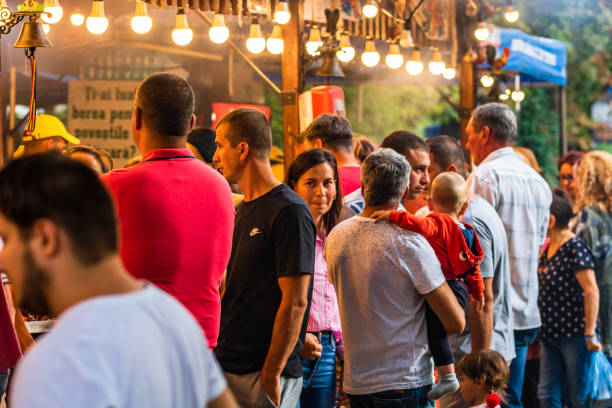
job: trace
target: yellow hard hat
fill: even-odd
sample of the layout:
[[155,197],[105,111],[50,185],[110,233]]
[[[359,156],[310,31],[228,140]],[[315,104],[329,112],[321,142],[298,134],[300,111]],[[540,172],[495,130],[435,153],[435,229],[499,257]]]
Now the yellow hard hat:
[[68,132],[61,120],[54,116],[45,114],[43,114],[36,117],[35,127],[34,131],[31,135],[22,137],[22,141],[26,143],[30,141],[44,139],[52,137],[62,137],[67,143],[74,144],[80,144],[80,140]]

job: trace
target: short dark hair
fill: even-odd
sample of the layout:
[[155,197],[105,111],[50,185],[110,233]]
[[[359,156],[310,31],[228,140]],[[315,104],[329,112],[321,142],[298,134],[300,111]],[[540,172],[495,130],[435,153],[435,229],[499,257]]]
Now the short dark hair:
[[406,156],[410,150],[423,150],[429,153],[429,149],[426,142],[420,137],[413,132],[402,130],[398,130],[392,132],[383,139],[380,147],[389,148],[394,150],[400,154]]
[[157,73],[147,77],[139,86],[136,91],[135,104],[142,112],[142,116],[147,129],[156,135],[162,137],[185,137],[190,128],[195,102],[194,92],[188,82],[176,75],[168,73]]
[[493,350],[481,349],[483,350],[474,351],[467,354],[456,364],[456,371],[459,376],[464,378],[468,378],[475,382],[482,382],[487,388],[487,393],[495,393],[503,399],[504,395],[504,390],[509,381],[509,368],[507,363],[503,356],[498,352]]
[[558,159],[558,163],[557,164],[558,170],[560,170],[562,165],[564,164],[568,164],[572,167],[580,162],[584,156],[584,152],[574,150],[570,150],[564,155]]
[[216,150],[215,139],[216,135],[215,131],[209,128],[193,128],[188,135],[187,142],[194,146],[199,152],[206,163],[211,164]]
[[553,194],[552,201],[550,207],[550,214],[555,217],[555,222],[554,229],[564,229],[568,227],[570,221],[575,215],[572,207],[571,200],[567,192],[561,189],[557,188],[553,190]]
[[516,137],[517,127],[516,117],[512,110],[506,105],[499,103],[487,103],[476,108],[473,112],[471,117],[474,130],[479,132],[484,125],[489,128],[491,135],[498,143],[510,145]]
[[64,154],[71,158],[73,154],[80,153],[85,153],[90,155],[94,157],[99,164],[101,169],[102,173],[106,173],[110,170],[102,157],[102,153],[92,146],[84,145],[76,145],[78,146],[73,146],[68,149],[64,151]]
[[454,165],[461,176],[465,177],[465,154],[460,144],[454,139],[446,135],[441,135],[430,138],[426,141],[433,161],[443,171],[447,170],[450,165]]
[[373,143],[366,138],[362,138],[354,142],[353,152],[358,161],[362,163],[369,154],[373,152],[376,148]]
[[116,222],[113,203],[108,193],[95,172],[82,163],[56,152],[31,155],[10,161],[0,173],[0,212],[19,228],[21,234],[24,239],[30,236],[32,228],[38,219],[46,218],[51,220],[67,232],[75,256],[84,264],[89,265],[97,263],[107,256],[117,252],[118,244]]
[[241,142],[245,141],[258,159],[267,159],[270,154],[272,146],[272,135],[270,125],[264,113],[257,109],[251,108],[239,108],[228,113],[220,119],[216,126],[217,131],[223,125],[227,125],[229,129],[227,136],[232,147],[236,146]]
[[350,122],[345,118],[336,115],[328,114],[322,114],[315,119],[301,134],[301,138],[306,138],[310,143],[314,143],[317,139],[321,139],[323,147],[336,151],[341,151],[352,152],[353,146],[353,136]]
[[300,154],[290,163],[285,179],[285,183],[294,190],[298,181],[302,175],[315,166],[326,163],[330,165],[333,171],[336,188],[336,197],[329,211],[323,215],[323,224],[326,232],[329,233],[339,220],[342,209],[343,193],[340,185],[336,160],[332,154],[322,149],[311,149]]

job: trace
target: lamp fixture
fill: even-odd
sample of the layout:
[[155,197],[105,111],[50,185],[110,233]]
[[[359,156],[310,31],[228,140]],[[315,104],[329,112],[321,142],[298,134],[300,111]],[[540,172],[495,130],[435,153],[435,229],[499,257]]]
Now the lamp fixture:
[[508,94],[504,93],[500,93],[502,94],[499,94],[498,98],[503,101],[505,101],[509,99],[509,98]]
[[368,18],[373,18],[377,15],[378,11],[378,6],[375,1],[376,0],[368,0],[362,9],[363,15]]
[[480,41],[486,41],[489,36],[489,30],[484,22],[480,19],[479,18],[474,34],[475,38]]
[[209,37],[211,41],[217,44],[221,44],[226,42],[229,37],[230,33],[228,28],[225,23],[223,14],[215,13],[213,20],[213,24],[209,31]]
[[339,49],[336,53],[337,58],[342,62],[350,62],[354,58],[355,54],[355,49],[351,44],[349,35],[346,33],[342,33],[340,39],[339,45]]
[[403,65],[403,57],[400,51],[399,43],[395,43],[391,44],[390,43],[389,52],[386,57],[386,63],[389,67],[393,69],[397,69]]
[[266,47],[269,52],[276,55],[282,53],[284,49],[284,42],[282,34],[282,26],[278,24],[275,24],[272,31],[271,36],[267,39],[266,43]]
[[442,75],[445,79],[450,80],[454,79],[456,76],[456,69],[452,66],[447,66],[444,70],[442,74]]
[[63,10],[59,3],[59,0],[44,0],[44,13],[41,14],[41,17],[44,22],[48,24],[54,24],[60,21],[63,15]]
[[174,29],[172,32],[172,39],[177,45],[184,46],[188,44],[192,41],[193,37],[193,32],[188,23],[187,16],[184,9],[179,8],[176,16],[176,24]]
[[441,55],[441,52],[437,49],[435,49],[433,56],[431,60],[428,65],[429,70],[431,74],[436,75],[441,75],[444,71],[446,67]]
[[400,45],[403,47],[407,48],[414,47],[414,44],[411,32],[410,25],[410,21],[406,20],[402,29],[400,37]]
[[310,31],[309,38],[305,46],[307,53],[313,56],[317,56],[321,54],[318,50],[323,44],[318,26],[313,26]]
[[511,3],[509,3],[504,14],[504,17],[507,22],[513,23],[517,21],[519,21],[518,20],[520,16],[519,11],[515,9]]
[[276,7],[274,15],[274,19],[277,23],[282,25],[286,24],[290,21],[291,15],[289,9],[289,5],[287,1],[280,1],[276,3]]
[[491,75],[487,74],[484,74],[480,79],[480,81],[483,86],[483,87],[488,88],[492,86],[494,84],[495,80]]
[[375,44],[373,39],[366,39],[365,49],[361,56],[361,60],[366,67],[373,67],[377,65],[380,60],[380,56],[376,49]]
[[419,75],[423,70],[423,64],[420,58],[420,52],[419,48],[414,48],[411,55],[410,59],[406,62],[406,70],[409,74],[414,75]]
[[92,3],[92,9],[90,14],[86,20],[86,24],[87,28],[92,34],[99,35],[105,32],[108,28],[109,23],[107,18],[105,17],[104,6],[104,0],[94,0]]
[[83,14],[76,12],[71,15],[70,18],[71,23],[76,26],[80,26],[85,22],[85,18]]
[[134,15],[131,19],[131,29],[138,34],[145,34],[151,30],[152,26],[152,20],[148,13],[147,9],[147,5],[141,0],[137,0],[136,5],[136,10]]
[[250,27],[249,36],[246,41],[246,47],[248,51],[254,54],[258,54],[262,52],[266,47],[266,41],[262,34],[261,27],[256,18],[253,18]]
[[511,97],[514,102],[522,102],[525,98],[525,94],[523,91],[517,90],[519,91],[515,91],[511,92]]

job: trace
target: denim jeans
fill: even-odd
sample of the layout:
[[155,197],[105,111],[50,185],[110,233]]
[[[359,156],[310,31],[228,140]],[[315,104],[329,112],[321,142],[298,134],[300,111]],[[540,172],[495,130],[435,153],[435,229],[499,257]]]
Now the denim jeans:
[[402,390],[390,390],[372,394],[360,395],[349,395],[350,403],[350,408],[433,408],[435,403],[427,399],[427,392],[431,389],[431,385],[418,388]]
[[7,370],[0,372],[0,398],[3,396],[6,390],[8,382],[10,371],[10,369],[7,369]]
[[538,394],[542,408],[559,408],[563,406],[562,395],[566,396],[565,405],[570,408],[576,408],[584,406],[588,391],[590,380],[590,370],[592,358],[592,353],[587,350],[583,334],[571,338],[549,341],[541,340],[540,375]]
[[510,365],[510,378],[508,386],[506,390],[507,395],[506,402],[503,406],[511,408],[522,408],[521,396],[525,374],[525,367],[528,345],[534,341],[537,334],[537,328],[532,329],[520,330],[514,330],[515,350],[516,357],[512,361]]
[[336,362],[335,357],[336,347],[334,335],[330,332],[323,332],[318,337],[322,347],[322,356],[314,360],[302,360],[302,365],[304,374],[302,390],[299,403],[296,408],[325,408],[334,407],[336,392]]

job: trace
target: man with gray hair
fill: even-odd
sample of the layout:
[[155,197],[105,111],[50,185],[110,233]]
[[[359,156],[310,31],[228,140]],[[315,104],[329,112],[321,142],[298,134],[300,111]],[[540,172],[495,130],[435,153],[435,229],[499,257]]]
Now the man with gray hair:
[[517,131],[516,117],[510,108],[505,105],[497,103],[489,103],[479,107],[474,111],[466,129],[469,136],[467,146],[477,167],[468,180],[469,189],[490,203],[495,209],[503,222],[508,241],[511,277],[511,298],[516,356],[510,366],[510,380],[508,388],[507,406],[514,408],[522,407],[521,398],[524,376],[527,347],[534,340],[541,322],[540,315],[537,304],[538,292],[538,260],[540,248],[544,243],[549,221],[549,209],[552,199],[551,190],[543,178],[515,154],[511,146]]
[[433,406],[426,396],[434,381],[432,360],[428,350],[425,317],[425,301],[429,304],[449,333],[460,333],[465,325],[464,312],[445,281],[440,265],[432,248],[422,236],[387,222],[375,223],[370,216],[376,210],[395,210],[407,193],[410,166],[404,157],[391,149],[383,148],[369,155],[363,163],[361,174],[361,182],[365,203],[364,212],[337,225],[328,236],[325,250],[329,277],[337,293],[342,325],[345,350],[344,392],[348,394],[352,408],[370,407],[374,400],[406,404],[409,400],[416,408]]

